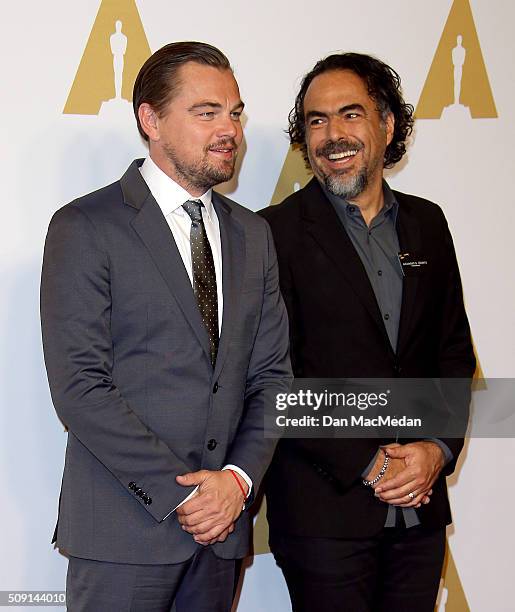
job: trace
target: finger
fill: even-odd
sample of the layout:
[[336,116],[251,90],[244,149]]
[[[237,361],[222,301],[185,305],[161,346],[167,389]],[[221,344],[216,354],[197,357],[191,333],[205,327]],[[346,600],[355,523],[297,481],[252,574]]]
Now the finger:
[[192,514],[196,512],[201,511],[208,507],[208,499],[204,496],[199,494],[181,505],[176,510],[178,516],[183,516]]
[[402,498],[406,496],[410,493],[415,491],[426,490],[421,486],[420,482],[412,478],[407,482],[398,487],[379,490],[380,489],[375,489],[375,495],[381,498],[382,500],[390,502],[392,500]]
[[186,531],[192,535],[196,536],[201,534],[202,536],[206,534],[217,525],[220,524],[220,517],[217,518],[205,521],[194,526],[183,526],[182,528]]
[[213,541],[215,542],[224,542],[227,538],[229,534],[229,529],[225,529],[220,536]]
[[423,503],[424,505],[430,502],[430,499],[428,495],[429,491],[422,490],[416,491],[411,491],[414,495],[412,499],[409,494],[403,499],[397,502],[397,500],[394,502],[396,506],[403,507],[420,507]]
[[209,474],[209,471],[205,470],[199,470],[201,471],[186,473],[188,474],[180,475],[176,476],[176,481],[182,486],[189,486],[198,485],[205,481]]
[[[393,458],[402,458],[406,457],[409,453],[409,449],[406,449],[405,446],[401,445],[396,445],[398,446],[391,445],[393,446],[387,446],[386,449],[387,450],[389,455]],[[386,447],[381,447],[384,448]]]
[[178,516],[178,520],[180,524],[184,527],[193,527],[202,523],[212,518],[214,518],[215,514],[206,509],[201,510],[187,515],[182,515]]
[[396,505],[403,508],[414,507],[420,507],[421,503],[422,503],[424,498],[426,497],[424,493],[421,493],[414,496],[413,499],[404,497],[403,501],[401,503],[397,503]]
[[215,538],[209,542],[209,544],[213,544],[219,542],[223,542],[234,530],[234,524],[232,524],[217,538]]
[[227,527],[226,523],[213,526],[208,532],[202,534],[194,535],[194,540],[198,543],[207,545],[210,541],[217,538]]
[[391,478],[386,478],[381,482],[375,488],[376,493],[381,493],[395,489],[400,488],[408,484],[414,480],[415,476],[412,471],[413,470],[405,469],[395,476]]

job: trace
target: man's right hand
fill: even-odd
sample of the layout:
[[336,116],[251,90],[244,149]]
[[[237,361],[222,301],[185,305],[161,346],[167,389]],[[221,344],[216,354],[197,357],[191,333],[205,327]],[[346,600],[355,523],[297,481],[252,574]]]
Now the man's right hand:
[[[373,486],[374,490],[379,486],[382,480],[386,478],[391,479],[402,473],[407,467],[404,459],[390,457],[388,466],[383,478]],[[391,443],[381,448],[378,454],[375,462],[371,469],[365,478],[368,480],[373,480],[379,473],[385,461],[385,454],[384,450],[401,446],[399,443]],[[430,496],[432,493],[432,489],[420,492],[414,499],[407,503],[399,505],[402,507],[412,507],[419,508],[422,504],[426,504],[430,502]]]

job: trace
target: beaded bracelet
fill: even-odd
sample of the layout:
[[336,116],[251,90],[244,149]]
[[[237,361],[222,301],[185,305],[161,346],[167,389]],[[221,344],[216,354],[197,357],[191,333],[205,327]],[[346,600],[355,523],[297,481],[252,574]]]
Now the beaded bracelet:
[[377,483],[384,475],[386,471],[389,464],[390,457],[385,449],[383,449],[385,456],[384,464],[378,474],[374,479],[369,481],[365,479],[362,480],[362,482],[365,486],[370,487],[371,487]]

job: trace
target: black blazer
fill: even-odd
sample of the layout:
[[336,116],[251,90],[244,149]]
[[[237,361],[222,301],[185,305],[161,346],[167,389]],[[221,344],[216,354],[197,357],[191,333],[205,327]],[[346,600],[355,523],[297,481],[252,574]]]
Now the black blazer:
[[[451,236],[443,213],[437,205],[417,197],[395,192],[399,205],[397,229],[401,251],[419,255],[428,261],[418,275],[404,277],[397,352],[392,350],[375,296],[362,263],[335,211],[315,178],[307,186],[289,197],[282,204],[259,211],[270,223],[278,254],[281,288],[290,319],[291,354],[295,376],[311,378],[362,377],[416,377],[469,378],[474,374],[475,362],[469,327],[464,307],[459,272]],[[383,440],[373,439],[307,439],[299,440],[285,439],[280,442],[266,480],[268,516],[272,530],[282,530],[293,534],[320,537],[370,536],[380,531],[386,520],[387,504],[380,502],[361,482],[361,475]],[[423,525],[442,526],[451,522],[445,479],[454,469],[464,439],[445,439],[454,457],[435,484],[431,503],[417,511]]]

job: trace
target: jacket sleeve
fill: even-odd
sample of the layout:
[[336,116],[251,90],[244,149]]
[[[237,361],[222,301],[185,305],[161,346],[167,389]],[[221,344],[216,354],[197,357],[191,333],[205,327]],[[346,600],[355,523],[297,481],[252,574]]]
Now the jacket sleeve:
[[113,345],[110,322],[111,312],[111,287],[109,258],[95,227],[87,215],[73,203],[56,212],[50,224],[45,245],[41,284],[41,315],[44,355],[52,398],[57,414],[68,429],[111,473],[127,491],[127,503],[140,503],[158,522],[164,519],[194,488],[180,487],[175,481],[175,475],[190,471],[168,446],[144,425],[128,404],[113,381]]
[[439,374],[444,398],[454,424],[453,429],[461,428],[463,436],[455,438],[440,438],[452,452],[453,458],[445,467],[443,471],[444,475],[449,475],[454,471],[458,457],[464,443],[464,437],[468,422],[471,393],[471,383],[476,364],[469,326],[464,304],[460,274],[452,238],[444,215],[440,211],[441,221],[442,244],[447,270],[442,308],[440,340],[439,345]]

